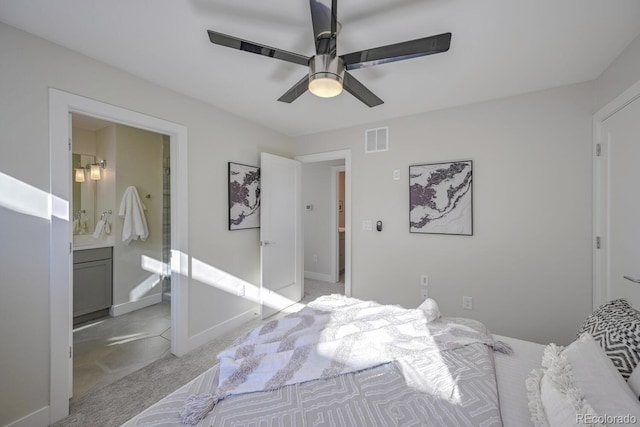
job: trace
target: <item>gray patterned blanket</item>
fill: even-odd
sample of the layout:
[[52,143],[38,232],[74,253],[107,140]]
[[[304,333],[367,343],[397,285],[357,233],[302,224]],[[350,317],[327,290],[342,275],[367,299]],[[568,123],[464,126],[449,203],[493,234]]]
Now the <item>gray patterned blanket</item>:
[[[277,320],[270,321],[237,340],[233,346],[218,355],[220,361],[218,385],[213,392],[189,396],[180,413],[182,421],[187,424],[197,424],[213,409],[218,402],[228,396],[256,392],[281,389],[285,386],[335,378],[341,375],[359,372],[394,362],[394,369],[400,369],[406,382],[414,389],[433,392],[434,381],[417,373],[416,366],[426,359],[441,358],[442,351],[455,350],[473,344],[493,345],[492,336],[481,323],[465,319],[453,319],[433,322],[428,325],[423,312],[335,295],[319,298],[300,311]],[[442,377],[436,384],[442,389]],[[455,389],[453,384],[446,390]]]

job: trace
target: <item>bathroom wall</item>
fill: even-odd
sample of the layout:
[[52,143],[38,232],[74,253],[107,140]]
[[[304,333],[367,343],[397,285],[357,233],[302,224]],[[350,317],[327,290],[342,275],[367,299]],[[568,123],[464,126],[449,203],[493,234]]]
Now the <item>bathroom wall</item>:
[[88,131],[86,130],[73,127],[72,132],[73,145],[72,148],[73,153],[95,156],[96,154],[96,133],[92,131]]
[[[114,250],[114,291],[113,296],[114,314],[118,315],[133,309],[160,301],[161,286],[158,271],[162,257],[162,135],[121,125],[116,125],[116,161],[115,196],[116,204],[113,209],[112,221],[115,241]],[[145,214],[150,236],[144,241],[135,239],[126,246],[122,240],[124,218],[118,216],[123,196],[129,186],[135,186],[142,201],[146,208]],[[138,304],[129,304],[138,301]]]

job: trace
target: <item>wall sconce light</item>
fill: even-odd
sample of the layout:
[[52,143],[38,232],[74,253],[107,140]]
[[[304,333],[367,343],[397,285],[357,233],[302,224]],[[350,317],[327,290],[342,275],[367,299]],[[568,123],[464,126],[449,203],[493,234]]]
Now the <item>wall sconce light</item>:
[[75,182],[80,182],[78,183],[85,182],[85,169],[83,168],[75,168]]
[[100,180],[101,178],[100,170],[100,166],[95,164],[94,164],[90,166],[90,179],[93,180]]
[[107,164],[106,160],[102,160],[102,161],[92,164],[87,164],[85,168],[89,173],[89,176],[91,180],[100,180],[101,178],[100,168],[105,169]]

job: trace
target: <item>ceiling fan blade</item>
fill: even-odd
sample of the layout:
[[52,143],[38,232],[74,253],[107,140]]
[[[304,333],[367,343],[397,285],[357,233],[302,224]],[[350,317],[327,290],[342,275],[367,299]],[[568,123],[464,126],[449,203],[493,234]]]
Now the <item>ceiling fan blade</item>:
[[368,89],[360,82],[352,76],[349,73],[345,72],[343,80],[343,85],[344,89],[359,100],[371,108],[384,103],[381,99],[374,94]]
[[301,65],[308,66],[308,62],[310,58],[299,54],[289,52],[275,48],[230,36],[210,30],[207,30],[211,42],[215,44],[232,48],[260,55],[270,57],[288,62],[295,63]]
[[308,84],[309,78],[308,74],[307,74],[291,88],[277,100],[279,101],[289,103],[291,103],[308,90]]
[[392,62],[424,56],[448,51],[450,46],[451,38],[451,33],[444,33],[442,34],[423,38],[380,47],[347,54],[341,56],[345,63],[347,70],[351,70]]
[[335,54],[336,50],[337,16],[337,0],[331,0],[331,6],[327,5],[325,0],[310,0],[310,5],[313,28],[316,50],[316,54]]
[[337,36],[338,25],[337,20],[337,0],[332,0],[331,9],[331,34],[334,35],[334,41]]

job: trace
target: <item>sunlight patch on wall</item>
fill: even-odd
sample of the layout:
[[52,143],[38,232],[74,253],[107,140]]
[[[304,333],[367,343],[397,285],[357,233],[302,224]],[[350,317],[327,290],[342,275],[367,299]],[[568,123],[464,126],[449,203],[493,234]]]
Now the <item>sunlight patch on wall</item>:
[[140,299],[146,295],[150,290],[160,283],[160,278],[158,274],[153,274],[149,276],[138,285],[134,289],[130,291],[129,296],[130,301],[136,301]]
[[245,298],[257,304],[263,304],[268,306],[277,310],[283,309],[286,313],[298,311],[305,306],[278,294],[278,293],[264,289],[261,297],[260,287],[254,285],[235,276],[192,257],[192,275],[193,279],[226,292],[230,294]]
[[59,198],[10,176],[0,172],[0,206],[7,208],[16,212],[48,220],[53,216],[68,221],[69,215],[69,202]]

